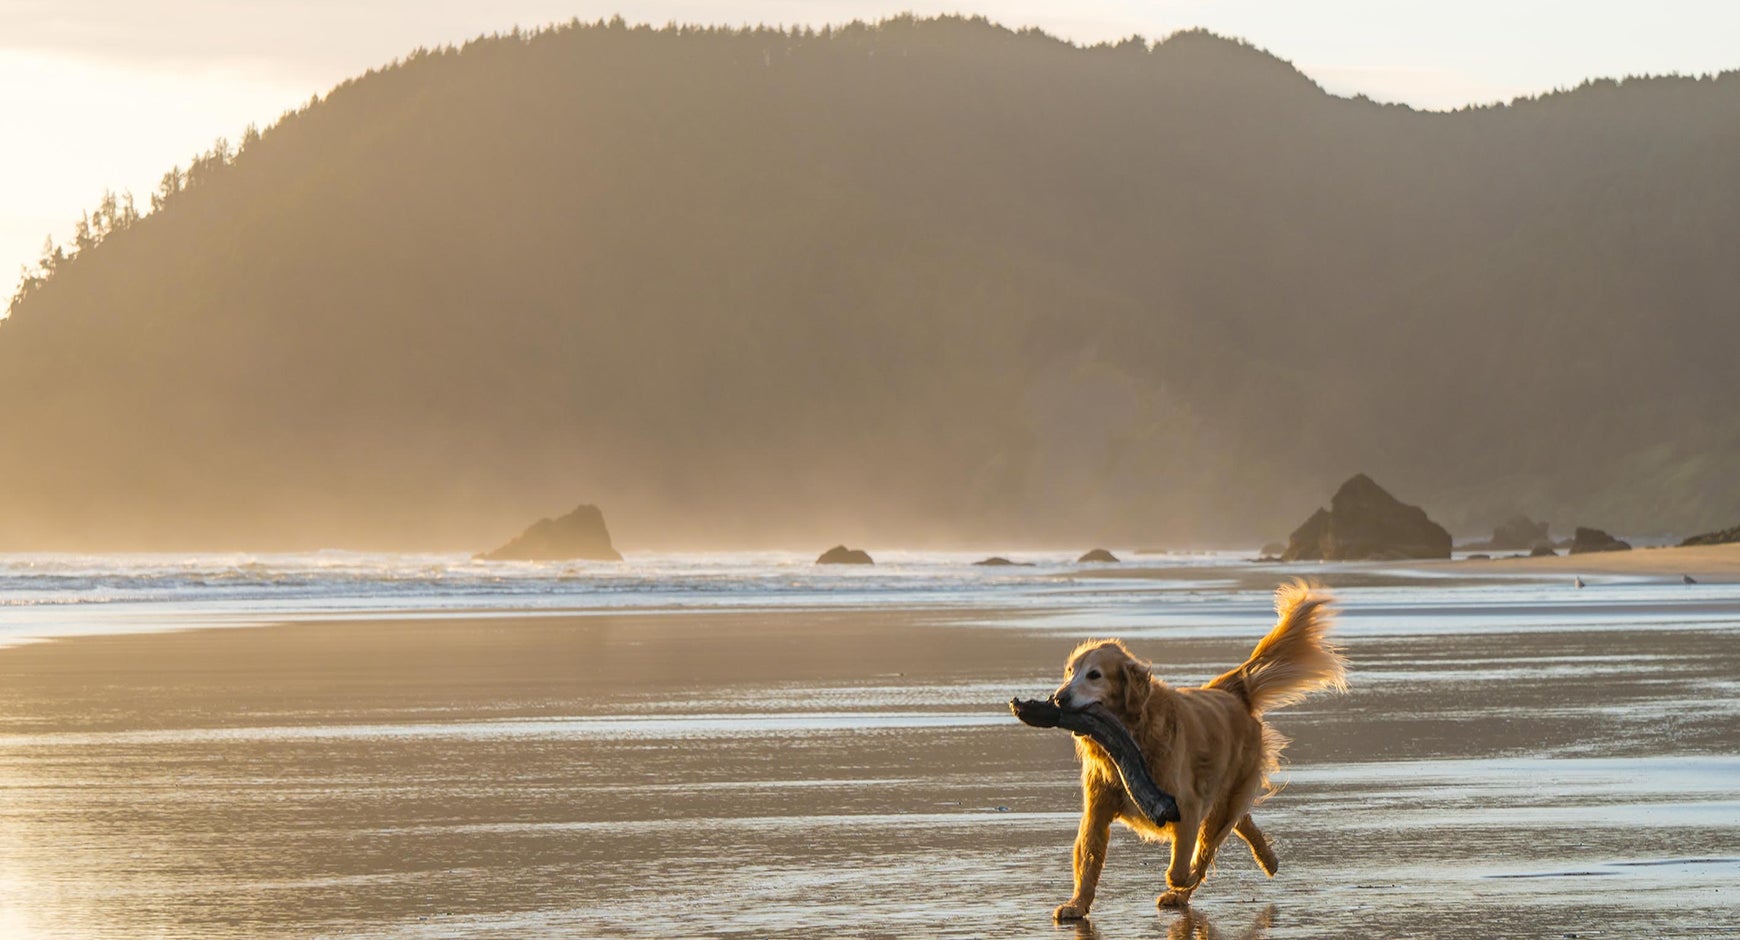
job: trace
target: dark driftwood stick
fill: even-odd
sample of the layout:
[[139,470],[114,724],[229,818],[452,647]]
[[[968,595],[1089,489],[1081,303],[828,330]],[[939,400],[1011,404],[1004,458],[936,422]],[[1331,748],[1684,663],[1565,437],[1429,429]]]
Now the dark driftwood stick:
[[1180,817],[1175,798],[1160,788],[1151,777],[1137,743],[1124,724],[1097,702],[1084,709],[1063,709],[1051,701],[1010,699],[1010,709],[1018,719],[1029,726],[1044,728],[1059,727],[1089,737],[1102,746],[1115,761],[1127,793],[1140,809],[1158,824],[1178,821]]

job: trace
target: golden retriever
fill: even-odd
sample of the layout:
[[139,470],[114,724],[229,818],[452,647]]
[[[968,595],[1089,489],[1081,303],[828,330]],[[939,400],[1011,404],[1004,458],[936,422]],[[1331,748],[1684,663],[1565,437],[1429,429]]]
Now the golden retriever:
[[1111,821],[1118,820],[1144,838],[1172,842],[1166,890],[1156,901],[1160,907],[1184,907],[1203,879],[1221,843],[1234,831],[1249,845],[1258,864],[1272,877],[1279,865],[1275,855],[1248,812],[1263,794],[1287,740],[1261,719],[1265,712],[1295,703],[1321,688],[1345,689],[1345,659],[1326,639],[1332,623],[1329,597],[1303,582],[1290,582],[1276,590],[1277,624],[1257,645],[1245,663],[1198,688],[1175,689],[1161,681],[1118,640],[1090,641],[1073,650],[1054,699],[1061,708],[1079,708],[1099,702],[1123,720],[1138,742],[1155,783],[1177,799],[1180,821],[1157,826],[1128,798],[1112,758],[1094,740],[1078,735],[1074,743],[1082,764],[1083,813],[1074,847],[1074,895],[1054,911],[1056,921],[1078,920],[1088,915],[1106,854]]

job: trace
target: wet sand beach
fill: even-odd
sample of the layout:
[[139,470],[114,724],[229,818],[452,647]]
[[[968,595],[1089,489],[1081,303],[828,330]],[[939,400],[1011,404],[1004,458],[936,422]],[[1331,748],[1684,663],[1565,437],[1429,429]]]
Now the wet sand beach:
[[1740,924],[1740,601],[1728,591],[1684,617],[1667,601],[1606,617],[1599,597],[1560,617],[1494,612],[1474,595],[1409,593],[1403,604],[1376,589],[1344,597],[1353,690],[1272,716],[1293,740],[1283,790],[1256,811],[1282,858],[1279,876],[1266,880],[1239,844],[1229,845],[1189,914],[1154,910],[1166,855],[1117,828],[1091,923],[1055,928],[1048,911],[1068,896],[1077,793],[1069,737],[1016,725],[1003,702],[1049,690],[1076,639],[1120,632],[1170,681],[1198,683],[1240,660],[1271,620],[1260,592],[1201,591],[1171,617],[887,610],[607,614],[354,621],[68,639],[0,650],[0,936],[25,940],[122,937],[1275,937],[1380,936],[1709,937]]

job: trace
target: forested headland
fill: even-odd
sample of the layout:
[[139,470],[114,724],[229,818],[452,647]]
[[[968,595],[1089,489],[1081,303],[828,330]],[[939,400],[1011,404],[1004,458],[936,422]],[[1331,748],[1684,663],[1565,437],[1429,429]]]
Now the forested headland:
[[1517,514],[1633,534],[1706,531],[1740,520],[1740,417],[1734,360],[1740,341],[1740,75],[1608,80],[1505,104],[1439,114],[1333,96],[1268,52],[1202,32],[1088,48],[975,20],[903,18],[822,30],[637,28],[615,21],[501,35],[408,55],[168,174],[156,194],[110,197],[25,277],[0,334],[0,549],[481,547],[576,501],[601,503],[624,546],[998,543],[1250,544],[1282,536],[1349,474],[1365,471],[1460,534]]

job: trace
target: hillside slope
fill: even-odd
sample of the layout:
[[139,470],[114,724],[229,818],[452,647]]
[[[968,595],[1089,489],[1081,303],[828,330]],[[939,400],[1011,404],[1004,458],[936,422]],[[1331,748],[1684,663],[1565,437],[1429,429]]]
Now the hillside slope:
[[1517,512],[1628,533],[1704,530],[1740,516],[1740,427],[1729,360],[1739,344],[1740,75],[1605,82],[1508,106],[1437,115],[1333,97],[1269,54],[1203,33],[1091,50],[970,20],[899,20],[816,33],[571,26],[425,53],[348,83],[167,191],[162,206],[58,264],[18,299],[0,337],[0,548],[483,547],[576,500],[602,503],[623,545],[1252,540],[1289,530],[1347,475],[1361,470],[1459,532]]

